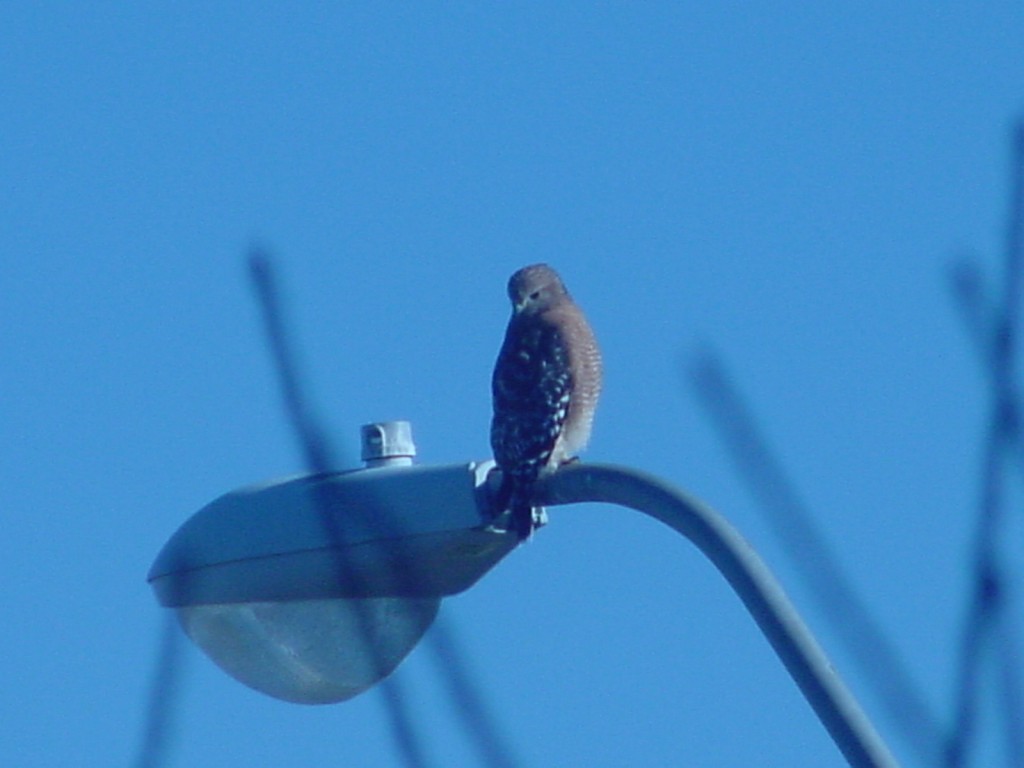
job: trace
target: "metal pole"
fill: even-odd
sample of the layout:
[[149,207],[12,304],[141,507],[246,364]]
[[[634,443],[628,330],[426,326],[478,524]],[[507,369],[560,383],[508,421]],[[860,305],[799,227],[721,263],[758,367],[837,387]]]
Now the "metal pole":
[[607,502],[629,507],[659,520],[691,540],[712,562],[736,591],[851,766],[858,768],[896,768],[896,761],[836,672],[774,577],[750,546],[720,514],[654,477],[623,467],[577,463],[564,467],[537,484],[535,503],[550,505],[584,502]]

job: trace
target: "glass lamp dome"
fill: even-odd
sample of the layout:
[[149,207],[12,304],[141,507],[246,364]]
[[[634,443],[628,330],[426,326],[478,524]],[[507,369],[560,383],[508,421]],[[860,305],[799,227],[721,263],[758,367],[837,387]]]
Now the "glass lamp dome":
[[390,674],[423,636],[435,618],[442,598],[468,588],[518,544],[518,538],[490,520],[488,478],[493,461],[436,467],[412,466],[411,448],[388,460],[378,449],[388,450],[388,424],[364,427],[364,444],[374,448],[364,469],[301,476],[233,491],[210,503],[184,523],[161,550],[148,577],[160,603],[175,610],[186,633],[218,666],[246,685],[282,700],[311,704],[348,700]]

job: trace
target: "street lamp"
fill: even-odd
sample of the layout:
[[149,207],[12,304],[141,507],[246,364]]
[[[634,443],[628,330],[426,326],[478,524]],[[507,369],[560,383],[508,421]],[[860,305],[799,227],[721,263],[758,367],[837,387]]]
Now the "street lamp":
[[184,523],[158,554],[148,577],[161,605],[174,609],[185,632],[216,663],[240,682],[277,698],[307,704],[333,703],[353,697],[389,674],[412,649],[436,617],[441,598],[467,589],[517,545],[516,536],[490,525],[487,484],[492,462],[436,467],[413,466],[414,447],[407,422],[392,422],[363,427],[363,470],[300,476],[236,490],[213,501]]
[[[469,588],[519,543],[491,510],[493,461],[438,467],[412,466],[413,449],[405,421],[364,426],[363,437],[365,470],[304,476],[226,494],[198,512],[164,545],[148,576],[161,604],[176,610],[186,632],[216,663],[245,684],[279,698],[302,703],[326,703],[350,698],[388,675],[420,639],[437,613],[441,598]],[[720,515],[660,480],[626,468],[575,463],[545,478],[535,489],[535,502],[550,505],[597,501],[619,504],[652,516],[690,539],[730,582],[851,766],[896,767],[895,761],[767,568],[743,539]]]

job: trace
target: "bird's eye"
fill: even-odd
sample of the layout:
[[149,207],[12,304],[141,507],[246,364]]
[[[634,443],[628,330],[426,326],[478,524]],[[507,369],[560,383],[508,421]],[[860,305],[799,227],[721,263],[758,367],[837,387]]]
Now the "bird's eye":
[[538,299],[540,295],[540,291],[534,291],[529,295],[529,299],[532,300],[536,300]]

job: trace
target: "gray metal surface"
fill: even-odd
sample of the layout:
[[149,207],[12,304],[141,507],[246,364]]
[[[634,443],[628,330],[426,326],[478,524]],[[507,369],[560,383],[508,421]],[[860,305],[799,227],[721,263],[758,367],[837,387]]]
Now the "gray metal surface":
[[209,504],[182,525],[157,556],[148,577],[161,604],[170,607],[199,604],[358,597],[432,597],[454,594],[469,587],[518,544],[514,536],[489,526],[486,480],[491,462],[436,467],[396,466],[299,477],[230,492]]

